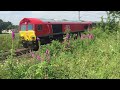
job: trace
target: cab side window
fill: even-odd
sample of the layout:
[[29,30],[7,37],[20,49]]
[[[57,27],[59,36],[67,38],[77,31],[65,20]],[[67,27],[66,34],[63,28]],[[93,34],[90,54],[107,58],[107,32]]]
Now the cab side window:
[[37,30],[40,31],[42,30],[42,25],[37,25]]
[[91,29],[93,27],[91,23],[89,26]]
[[85,25],[84,28],[86,31],[88,29],[88,25]]

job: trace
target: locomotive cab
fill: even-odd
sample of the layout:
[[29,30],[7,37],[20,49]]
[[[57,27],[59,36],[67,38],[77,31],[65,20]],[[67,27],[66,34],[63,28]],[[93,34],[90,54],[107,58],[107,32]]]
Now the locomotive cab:
[[23,24],[20,26],[20,33],[19,31],[21,39],[22,39],[26,41],[35,41],[36,39],[35,32],[34,31],[33,24],[27,24],[29,25]]

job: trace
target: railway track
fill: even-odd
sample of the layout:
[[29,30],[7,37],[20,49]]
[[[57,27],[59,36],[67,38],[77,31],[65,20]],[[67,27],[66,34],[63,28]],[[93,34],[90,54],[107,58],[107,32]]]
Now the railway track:
[[[16,49],[13,53],[13,57],[17,57],[22,55],[30,53],[31,49],[27,48],[19,48],[21,49]],[[7,58],[7,56],[11,55],[11,52],[9,51],[5,51],[1,53],[0,54],[0,60],[8,59]],[[50,42],[48,42],[42,45],[51,44],[51,42]],[[59,42],[63,43],[65,41],[63,40]]]
[[[17,49],[14,51],[12,56],[15,57],[20,56],[24,54],[30,53],[30,49],[28,48],[20,48],[22,49]],[[11,55],[11,52],[10,51],[6,51],[1,53],[0,54],[0,60],[8,59],[7,58],[7,56]]]

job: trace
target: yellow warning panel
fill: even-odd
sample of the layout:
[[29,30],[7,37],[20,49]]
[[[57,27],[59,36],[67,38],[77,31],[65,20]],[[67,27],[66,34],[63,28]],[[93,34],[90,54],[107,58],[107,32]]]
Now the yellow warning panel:
[[20,36],[23,40],[30,41],[35,41],[36,40],[36,36],[34,31],[30,30],[32,31],[19,31]]

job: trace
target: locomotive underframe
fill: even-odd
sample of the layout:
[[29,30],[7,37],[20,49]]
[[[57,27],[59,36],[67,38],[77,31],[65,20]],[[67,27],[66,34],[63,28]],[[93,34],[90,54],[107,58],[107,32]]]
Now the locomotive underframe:
[[39,45],[37,40],[35,41],[28,41],[22,40],[22,44],[24,48],[30,48],[32,50],[37,51],[39,49]]

